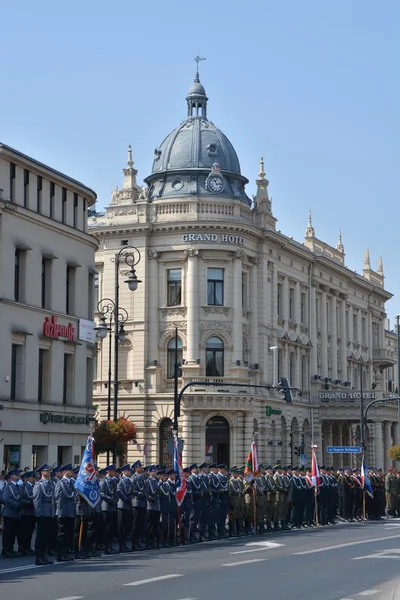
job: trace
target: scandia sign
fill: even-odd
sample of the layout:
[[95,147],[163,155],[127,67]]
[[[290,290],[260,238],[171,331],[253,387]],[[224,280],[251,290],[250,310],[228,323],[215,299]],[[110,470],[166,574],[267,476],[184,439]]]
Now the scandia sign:
[[62,325],[57,322],[57,317],[53,315],[54,316],[46,317],[43,326],[43,334],[45,337],[57,340],[63,338],[71,342],[75,342],[75,329],[72,323],[68,323],[68,325]]

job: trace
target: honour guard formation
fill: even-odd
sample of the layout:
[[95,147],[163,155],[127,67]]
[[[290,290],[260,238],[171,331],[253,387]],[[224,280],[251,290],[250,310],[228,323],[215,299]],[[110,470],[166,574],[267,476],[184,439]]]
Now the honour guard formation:
[[179,507],[176,498],[178,473],[158,465],[145,467],[139,461],[119,468],[112,464],[100,470],[94,465],[99,480],[99,501],[92,507],[76,489],[76,479],[79,469],[69,464],[52,469],[47,463],[32,471],[22,472],[16,469],[3,474],[0,483],[0,501],[2,508],[2,556],[8,558],[31,555],[36,557],[36,565],[51,565],[54,558],[59,562],[141,550],[190,544],[231,537],[265,534],[331,524],[364,520],[364,515],[369,520],[400,516],[400,474],[394,468],[385,473],[380,469],[369,469],[369,493],[364,494],[361,470],[346,467],[335,472],[332,468],[320,466],[317,491],[309,468],[298,466],[258,465],[258,475],[249,477],[244,466],[228,468],[225,464],[193,464],[182,470],[186,492]]

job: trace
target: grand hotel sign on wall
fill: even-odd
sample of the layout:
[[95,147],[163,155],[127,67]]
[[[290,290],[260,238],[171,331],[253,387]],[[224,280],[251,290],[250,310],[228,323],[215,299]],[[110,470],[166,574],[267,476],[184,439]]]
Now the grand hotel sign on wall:
[[182,241],[186,243],[190,242],[205,241],[217,243],[223,243],[232,244],[245,245],[245,238],[240,236],[228,234],[223,234],[207,233],[202,232],[194,234],[182,234]]

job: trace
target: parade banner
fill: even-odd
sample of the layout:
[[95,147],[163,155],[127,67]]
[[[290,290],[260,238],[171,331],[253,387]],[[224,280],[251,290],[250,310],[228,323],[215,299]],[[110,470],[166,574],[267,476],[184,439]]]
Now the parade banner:
[[178,444],[178,440],[176,437],[174,440],[174,469],[176,477],[175,481],[176,487],[176,502],[179,507],[182,503],[186,494],[187,489],[187,485],[186,480],[183,475],[183,470],[181,458],[179,454]]
[[94,443],[93,436],[89,435],[78,476],[75,484],[75,488],[91,507],[94,508],[98,503],[100,499],[100,495],[99,484],[95,466]]

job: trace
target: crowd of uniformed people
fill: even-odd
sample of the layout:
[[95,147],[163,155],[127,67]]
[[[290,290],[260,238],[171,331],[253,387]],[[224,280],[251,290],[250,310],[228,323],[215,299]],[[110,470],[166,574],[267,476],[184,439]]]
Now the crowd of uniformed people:
[[400,516],[400,474],[393,468],[386,473],[372,468],[369,473],[373,494],[364,494],[360,469],[320,467],[320,484],[316,494],[309,467],[260,465],[256,477],[245,475],[245,467],[228,469],[224,464],[193,464],[183,470],[187,491],[181,506],[177,507],[175,472],[158,465],[146,467],[139,461],[119,468],[112,464],[98,471],[100,494],[100,501],[92,508],[75,489],[75,482],[79,469],[69,464],[52,469],[47,463],[33,471],[15,469],[3,474],[0,484],[0,504],[2,508],[2,556],[8,558],[31,555],[36,557],[36,565],[52,564],[53,557],[60,562],[83,558],[171,546],[246,535],[262,535],[272,532],[335,524],[339,518],[343,521],[372,520]]

